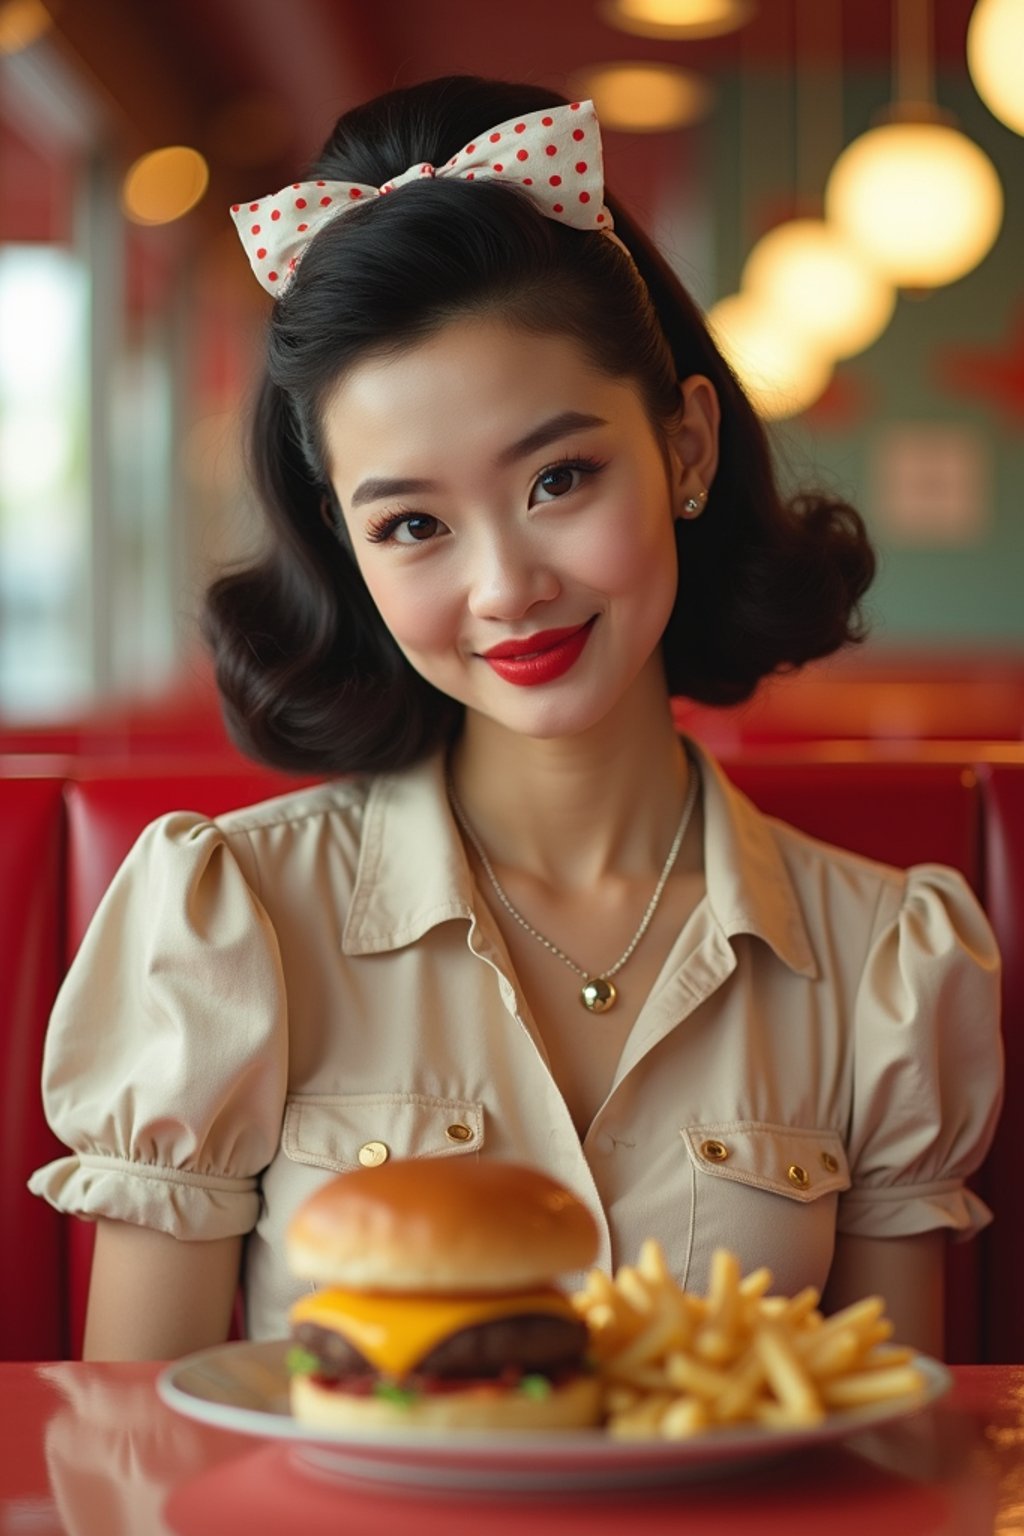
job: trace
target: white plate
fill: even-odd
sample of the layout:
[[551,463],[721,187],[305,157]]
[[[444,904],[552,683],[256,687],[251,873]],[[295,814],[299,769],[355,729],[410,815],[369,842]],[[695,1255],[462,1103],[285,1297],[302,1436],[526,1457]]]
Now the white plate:
[[781,1431],[746,1425],[713,1431],[687,1440],[617,1440],[601,1429],[543,1432],[351,1431],[334,1435],[306,1428],[290,1417],[285,1362],[288,1340],[230,1344],[192,1355],[165,1368],[156,1382],[160,1398],[176,1411],[221,1429],[294,1442],[304,1464],[320,1473],[363,1482],[465,1490],[516,1491],[573,1490],[662,1485],[728,1473],[741,1464],[753,1464],[808,1445],[835,1441],[916,1413],[948,1392],[953,1380],[944,1366],[924,1355],[915,1359],[926,1384],[923,1398],[900,1399],[830,1416],[817,1426]]

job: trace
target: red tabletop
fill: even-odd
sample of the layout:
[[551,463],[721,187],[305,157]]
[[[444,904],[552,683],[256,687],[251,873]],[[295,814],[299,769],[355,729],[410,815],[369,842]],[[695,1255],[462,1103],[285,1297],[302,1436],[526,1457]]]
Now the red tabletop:
[[0,1532],[88,1536],[279,1536],[285,1532],[411,1536],[556,1536],[686,1536],[978,1536],[1024,1530],[1024,1366],[957,1366],[954,1391],[940,1403],[908,1420],[839,1445],[809,1447],[775,1462],[666,1490],[518,1497],[377,1491],[322,1479],[302,1468],[288,1444],[247,1438],[186,1420],[160,1403],[153,1388],[157,1365],[0,1363]]

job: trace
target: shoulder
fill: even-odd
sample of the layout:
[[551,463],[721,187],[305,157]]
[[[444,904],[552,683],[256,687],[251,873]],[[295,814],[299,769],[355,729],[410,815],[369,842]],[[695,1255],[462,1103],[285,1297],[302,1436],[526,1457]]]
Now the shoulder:
[[954,867],[936,863],[920,863],[904,868],[877,861],[811,837],[788,824],[766,818],[805,915],[813,925],[815,911],[831,913],[838,922],[852,924],[856,917],[858,927],[846,930],[851,941],[858,930],[868,944],[887,936],[904,950],[955,949],[977,956],[995,959],[995,943],[984,910],[965,876]]
[[290,867],[309,870],[318,847],[329,845],[337,849],[345,863],[357,864],[366,806],[375,788],[373,779],[349,779],[302,787],[216,816],[194,808],[177,809],[160,815],[143,828],[114,878],[113,887],[128,889],[138,885],[153,889],[183,885],[189,889],[242,881],[257,892],[266,886],[266,876],[276,877]]
[[707,754],[701,754],[707,811],[706,873],[716,909],[725,914],[740,914],[778,950],[798,959],[801,944],[791,939],[797,933],[810,945],[820,971],[857,969],[883,934],[895,935],[906,946],[950,945],[988,956],[993,946],[985,916],[965,877],[953,868],[927,862],[903,869],[822,840],[760,810]]
[[240,808],[212,819],[212,825],[228,840],[247,838],[256,841],[268,840],[287,832],[316,834],[322,828],[359,830],[364,819],[367,804],[379,781],[371,776],[359,776],[297,788],[253,805]]
[[778,818],[766,815],[755,810],[772,839],[790,876],[802,891],[833,888],[841,889],[872,904],[900,899],[907,887],[910,870],[864,856],[850,849],[813,836]]
[[877,927],[896,921],[913,924],[944,911],[951,923],[973,926],[978,918],[987,931],[987,925],[979,901],[964,874],[951,866],[928,862],[900,868],[809,836],[787,823],[765,817],[785,865],[798,889],[812,901],[815,895],[831,891],[873,910]]

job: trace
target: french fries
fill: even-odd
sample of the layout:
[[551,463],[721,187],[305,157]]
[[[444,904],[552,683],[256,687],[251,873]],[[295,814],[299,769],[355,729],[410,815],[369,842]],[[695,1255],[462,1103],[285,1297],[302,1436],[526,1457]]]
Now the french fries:
[[620,1438],[686,1438],[719,1427],[750,1421],[781,1430],[819,1423],[827,1414],[888,1400],[920,1398],[926,1385],[910,1350],[888,1343],[892,1331],[881,1297],[868,1297],[827,1318],[819,1311],[819,1293],[811,1287],[790,1298],[769,1295],[772,1276],[764,1267],[743,1277],[735,1254],[719,1249],[713,1257],[706,1297],[681,1290],[671,1275],[659,1243],[645,1241],[635,1267],[622,1266],[613,1277],[595,1268],[572,1301],[590,1331],[591,1352],[603,1384],[605,1414],[610,1431]]

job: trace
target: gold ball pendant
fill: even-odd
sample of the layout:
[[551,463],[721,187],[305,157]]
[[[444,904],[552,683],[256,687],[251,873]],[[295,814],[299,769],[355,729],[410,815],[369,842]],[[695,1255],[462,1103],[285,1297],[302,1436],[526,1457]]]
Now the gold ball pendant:
[[580,992],[580,1001],[587,1010],[594,1013],[605,1013],[615,1004],[617,996],[616,988],[610,981],[602,977],[587,980]]

